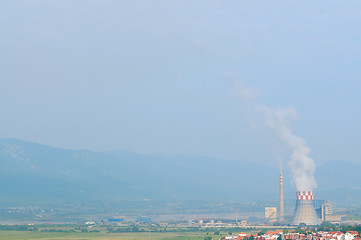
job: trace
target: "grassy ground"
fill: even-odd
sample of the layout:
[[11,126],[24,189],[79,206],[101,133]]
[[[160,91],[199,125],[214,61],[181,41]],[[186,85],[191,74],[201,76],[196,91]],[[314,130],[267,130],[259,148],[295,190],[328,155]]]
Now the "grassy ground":
[[[192,232],[172,233],[174,232],[164,233],[108,233],[104,232],[92,233],[70,233],[48,232],[39,232],[17,231],[0,231],[0,239],[13,240],[33,240],[37,239],[50,240],[104,240],[108,239],[115,240],[137,240],[141,239],[152,240],[168,240],[172,239],[177,240],[202,240],[206,237],[205,233]],[[212,239],[219,239],[219,236],[215,237]]]

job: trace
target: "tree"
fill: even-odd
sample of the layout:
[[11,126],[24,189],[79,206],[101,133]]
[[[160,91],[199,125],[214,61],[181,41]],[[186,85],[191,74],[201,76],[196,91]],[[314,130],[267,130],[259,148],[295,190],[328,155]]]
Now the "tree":
[[306,226],[306,224],[304,223],[300,223],[297,228],[302,229],[300,228],[305,228]]

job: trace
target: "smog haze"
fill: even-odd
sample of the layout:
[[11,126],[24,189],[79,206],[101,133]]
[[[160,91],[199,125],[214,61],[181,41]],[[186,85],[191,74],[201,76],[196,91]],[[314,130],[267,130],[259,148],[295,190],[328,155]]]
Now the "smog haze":
[[[263,107],[274,110],[293,109],[297,116],[286,125],[295,137],[303,140],[306,160],[313,159],[307,174],[313,175],[315,167],[334,160],[358,164],[361,153],[361,113],[360,108],[361,70],[359,66],[361,53],[359,24],[361,20],[361,7],[358,1],[350,1],[341,5],[334,1],[270,2],[244,1],[104,1],[2,1],[0,10],[1,36],[0,75],[0,105],[1,113],[0,138],[14,138],[71,150],[86,149],[92,151],[126,150],[141,154],[165,154],[206,156],[225,160],[257,162],[278,168],[280,160],[284,168],[289,168],[293,150],[267,124],[267,117],[256,109]],[[312,189],[317,183],[311,182]]]

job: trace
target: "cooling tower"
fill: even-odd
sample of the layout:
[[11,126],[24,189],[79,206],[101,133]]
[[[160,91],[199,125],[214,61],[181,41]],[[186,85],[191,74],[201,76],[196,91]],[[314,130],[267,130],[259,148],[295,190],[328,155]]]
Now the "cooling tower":
[[298,225],[301,223],[303,223],[307,225],[316,225],[320,224],[320,220],[317,216],[314,205],[314,196],[313,191],[298,191],[296,195],[297,195],[296,207],[292,221],[292,225]]

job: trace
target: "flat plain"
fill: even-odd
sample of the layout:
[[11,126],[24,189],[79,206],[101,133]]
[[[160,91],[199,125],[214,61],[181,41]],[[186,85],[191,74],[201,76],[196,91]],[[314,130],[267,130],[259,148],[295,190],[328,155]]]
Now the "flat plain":
[[[208,236],[204,233],[194,232],[184,232],[176,233],[172,232],[156,233],[151,232],[133,233],[109,233],[105,232],[87,233],[83,233],[75,232],[77,233],[45,232],[39,232],[17,231],[0,231],[0,239],[13,240],[34,240],[38,239],[49,240],[101,240],[105,239],[118,240],[136,240],[140,239],[157,240],[172,240],[170,239],[179,240],[201,240]],[[220,236],[212,238],[215,239],[221,238]]]

